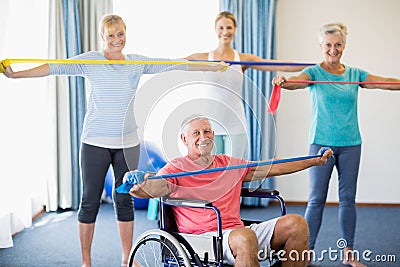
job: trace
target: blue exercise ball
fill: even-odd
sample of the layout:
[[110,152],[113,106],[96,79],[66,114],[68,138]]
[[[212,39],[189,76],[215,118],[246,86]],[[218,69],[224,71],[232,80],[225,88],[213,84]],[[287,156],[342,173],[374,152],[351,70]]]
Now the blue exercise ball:
[[112,167],[110,166],[106,174],[104,188],[105,190],[107,195],[112,199],[112,190],[114,181],[114,177]]
[[150,145],[145,143],[141,145],[140,150],[140,156],[138,164],[138,170],[148,172],[156,172],[160,169],[165,166],[166,162],[166,161],[162,156],[158,149],[157,149],[152,145]]

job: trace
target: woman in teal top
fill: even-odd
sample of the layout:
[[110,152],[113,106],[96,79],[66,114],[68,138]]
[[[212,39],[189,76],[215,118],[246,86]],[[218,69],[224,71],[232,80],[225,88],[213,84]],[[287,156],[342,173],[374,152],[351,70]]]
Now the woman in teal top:
[[[358,94],[359,84],[311,84],[309,90],[311,95],[312,109],[312,121],[309,138],[309,144],[324,144],[328,146],[352,146],[361,144],[361,137],[358,125],[358,115],[357,110]],[[331,81],[342,82],[349,81],[364,82],[369,74],[365,71],[348,66],[344,66],[343,74],[332,74],[319,65],[315,65],[304,70],[302,74],[309,76],[309,80],[316,81]],[[344,123],[336,123],[338,122],[346,122]]]
[[355,201],[362,142],[358,120],[358,93],[359,87],[370,89],[377,88],[391,90],[400,90],[400,84],[321,84],[291,83],[286,80],[326,81],[339,82],[363,82],[367,83],[386,82],[400,82],[400,79],[382,77],[370,74],[363,70],[342,64],[340,60],[346,45],[347,27],[341,23],[331,23],[323,26],[320,31],[319,40],[324,59],[320,64],[306,68],[297,76],[287,79],[281,75],[274,77],[272,83],[286,89],[293,90],[309,87],[312,105],[312,118],[309,136],[310,148],[310,154],[316,154],[322,146],[330,146],[333,150],[336,157],[323,166],[314,167],[310,169],[310,188],[309,199],[305,215],[310,230],[309,248],[314,249],[315,242],[319,231],[331,176],[334,167],[338,170],[339,190],[339,220],[342,236],[347,241],[344,250],[343,264],[360,267],[365,265],[359,262],[352,252],[354,243],[354,237],[356,221],[356,208]]

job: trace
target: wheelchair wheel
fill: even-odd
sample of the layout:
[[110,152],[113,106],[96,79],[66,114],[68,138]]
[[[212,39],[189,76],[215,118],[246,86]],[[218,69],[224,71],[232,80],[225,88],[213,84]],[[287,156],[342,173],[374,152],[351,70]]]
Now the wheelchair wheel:
[[133,245],[129,259],[128,266],[139,267],[156,267],[161,266],[165,267],[167,266],[188,267],[192,266],[186,252],[174,236],[163,230],[156,229],[154,230],[150,230],[145,232],[138,237]]

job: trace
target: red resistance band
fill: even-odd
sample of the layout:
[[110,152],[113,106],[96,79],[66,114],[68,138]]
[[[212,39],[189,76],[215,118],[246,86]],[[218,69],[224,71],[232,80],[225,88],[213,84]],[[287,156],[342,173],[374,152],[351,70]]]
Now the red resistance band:
[[[365,84],[400,84],[399,82],[355,82],[327,81],[319,81],[299,80],[288,80],[287,83],[297,83],[318,84],[360,84],[358,85]],[[275,114],[279,104],[281,95],[281,87],[282,86],[274,85],[271,95],[268,108],[268,112],[272,114],[273,115]]]

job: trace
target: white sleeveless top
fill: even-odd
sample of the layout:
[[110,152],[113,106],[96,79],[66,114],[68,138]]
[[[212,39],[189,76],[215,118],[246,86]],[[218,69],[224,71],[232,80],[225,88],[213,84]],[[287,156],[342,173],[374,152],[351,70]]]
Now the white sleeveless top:
[[[243,73],[241,65],[232,65],[224,72],[205,72],[205,79],[208,84],[200,93],[209,99],[205,105],[201,107],[202,113],[214,120],[213,127],[216,135],[237,134],[242,134],[246,133],[246,122],[243,99]],[[239,53],[235,49],[234,54],[234,61],[240,61]],[[210,51],[208,58],[210,61],[214,60],[214,51]]]
[[[140,88],[135,97],[135,116],[139,126],[139,133],[146,141],[162,148],[165,158],[171,159],[183,154],[179,151],[186,151],[185,147],[177,147],[182,145],[179,131],[182,121],[190,115],[201,114],[209,117],[213,128],[216,135],[246,135],[246,121],[242,96],[244,75],[240,65],[232,65],[224,72],[196,71],[181,71],[177,70],[160,73],[147,80]],[[235,51],[234,61],[240,61],[239,53]],[[213,53],[209,52],[209,60],[213,60]]]

